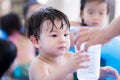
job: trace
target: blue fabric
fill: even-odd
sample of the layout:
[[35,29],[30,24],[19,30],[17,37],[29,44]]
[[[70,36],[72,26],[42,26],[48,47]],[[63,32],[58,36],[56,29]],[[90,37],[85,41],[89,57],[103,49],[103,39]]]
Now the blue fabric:
[[0,39],[7,39],[8,37],[5,31],[4,31],[0,29]]
[[25,33],[25,26],[21,26],[20,31],[21,33]]
[[21,80],[25,79],[23,80],[29,80],[28,73],[28,71],[30,64],[25,64],[23,65],[18,65],[15,69],[12,74],[15,79],[23,79]]
[[[105,60],[105,64],[106,66],[110,66],[116,69],[119,73],[120,75],[120,37],[117,37],[113,39],[102,47],[101,52],[101,57]],[[108,80],[115,80],[113,79],[109,79],[111,78],[107,79]]]
[[73,80],[78,80],[77,76],[77,72],[74,72],[73,75]]
[[75,47],[73,46],[72,45],[69,49],[70,52],[75,53]]

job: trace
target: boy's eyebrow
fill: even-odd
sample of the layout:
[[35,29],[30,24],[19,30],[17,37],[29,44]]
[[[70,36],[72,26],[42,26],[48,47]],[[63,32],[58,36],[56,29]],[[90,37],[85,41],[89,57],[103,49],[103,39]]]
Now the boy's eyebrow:
[[[58,30],[53,30],[50,32],[58,32]],[[66,32],[68,31],[69,33],[69,31],[70,30],[66,29],[63,31]],[[59,28],[59,30],[60,30],[60,29]]]
[[87,9],[90,11],[94,11],[94,9]]
[[63,25],[68,25],[65,23],[63,23]]
[[101,11],[107,11],[103,9],[100,9],[102,10],[98,10]]
[[51,32],[58,32],[56,30],[52,30]]

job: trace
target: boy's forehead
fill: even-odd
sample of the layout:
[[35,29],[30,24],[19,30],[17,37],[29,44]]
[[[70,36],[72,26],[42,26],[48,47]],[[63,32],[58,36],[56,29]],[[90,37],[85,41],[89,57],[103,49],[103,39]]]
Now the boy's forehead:
[[66,24],[64,20],[59,20],[57,19],[53,21],[53,22],[49,20],[45,20],[43,23],[43,26],[50,27],[54,26],[53,25],[57,26],[61,26],[61,24]]
[[[67,25],[64,20],[60,20],[56,19],[56,21],[55,19],[53,24],[52,21],[48,20],[46,20],[44,21],[42,26],[42,30],[51,30],[53,27],[53,30],[60,29],[61,25],[62,26],[66,26],[67,29]],[[64,28],[65,27],[63,27],[63,28]]]

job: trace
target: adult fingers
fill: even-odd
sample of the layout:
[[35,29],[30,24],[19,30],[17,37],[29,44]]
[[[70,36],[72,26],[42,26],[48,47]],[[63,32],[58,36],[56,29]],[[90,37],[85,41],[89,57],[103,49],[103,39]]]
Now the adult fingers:
[[80,50],[80,48],[81,44],[88,41],[90,39],[88,37],[90,36],[86,35],[85,36],[78,39],[76,43],[77,49]]

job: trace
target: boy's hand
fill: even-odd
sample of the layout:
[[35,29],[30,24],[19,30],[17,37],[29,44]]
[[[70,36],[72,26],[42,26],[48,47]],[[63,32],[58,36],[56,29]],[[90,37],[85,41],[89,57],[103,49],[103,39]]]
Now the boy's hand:
[[80,64],[86,62],[90,61],[90,58],[87,54],[83,53],[85,51],[79,51],[77,52],[69,58],[69,59],[65,66],[66,66],[68,73],[71,73],[76,71],[77,69],[82,68],[88,68],[90,66],[86,65],[85,65]]
[[114,78],[116,80],[120,80],[119,78],[119,74],[118,74],[117,70],[114,69],[114,68],[107,66],[105,67],[101,67],[100,70],[100,79],[98,80],[104,80],[109,77],[110,78]]

